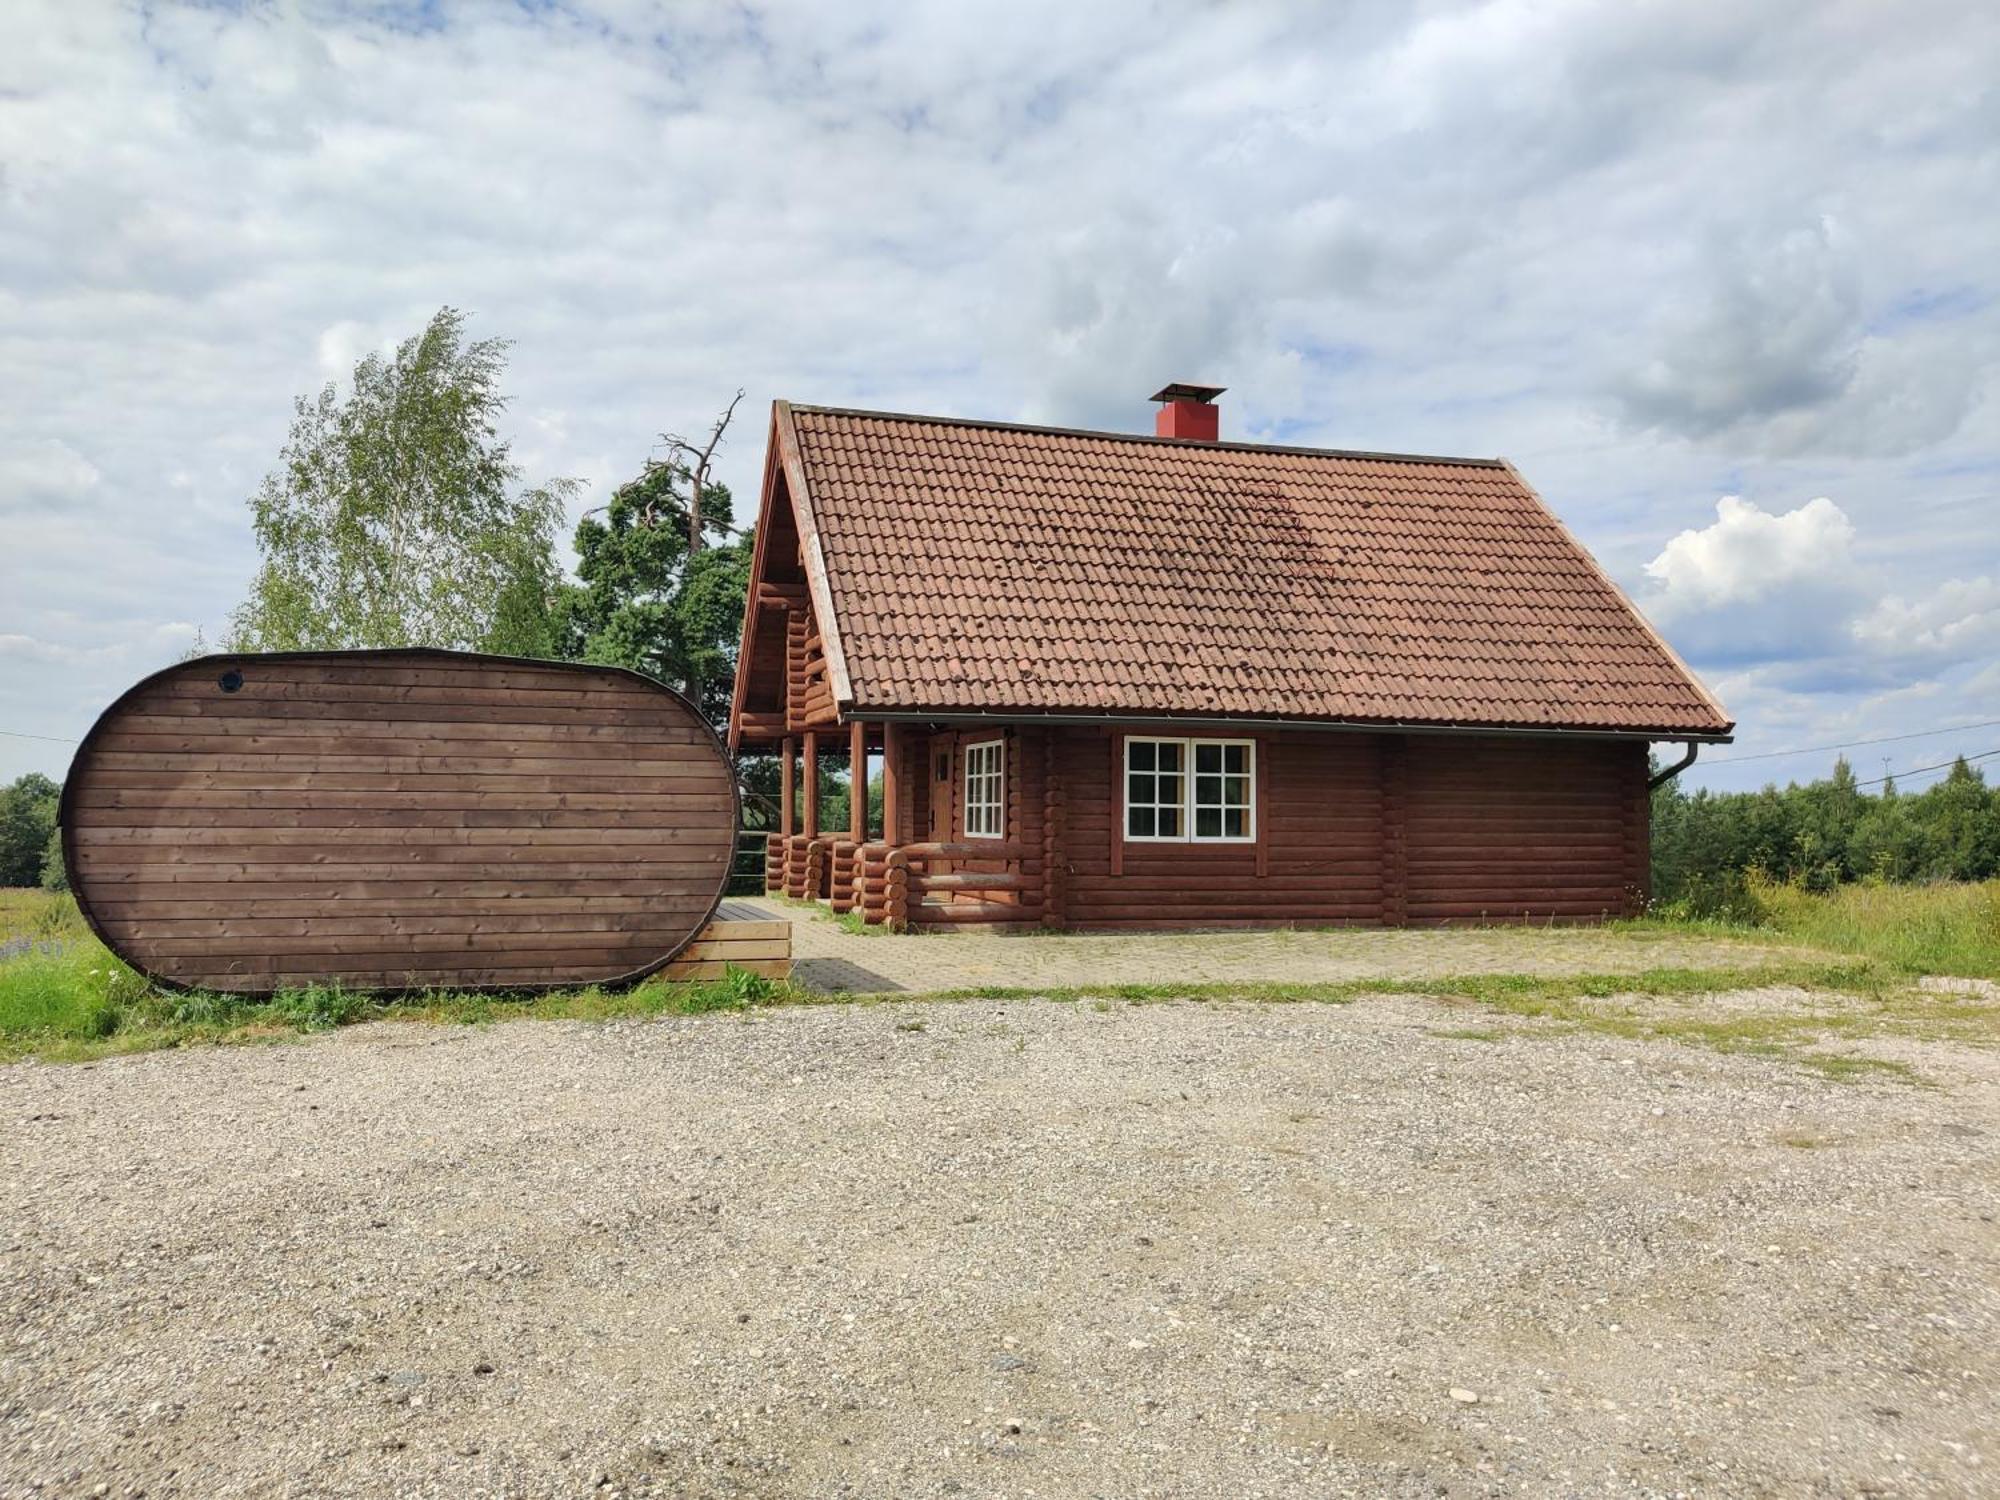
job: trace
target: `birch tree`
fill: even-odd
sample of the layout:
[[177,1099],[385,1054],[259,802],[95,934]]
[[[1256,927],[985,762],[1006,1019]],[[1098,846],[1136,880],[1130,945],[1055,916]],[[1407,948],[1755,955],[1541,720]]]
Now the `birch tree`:
[[247,600],[234,614],[226,646],[237,651],[427,646],[543,656],[555,649],[551,602],[560,582],[553,545],[572,482],[557,479],[526,490],[497,423],[508,402],[500,389],[508,343],[499,339],[466,341],[463,314],[447,306],[391,354],[372,353],[354,368],[351,392],[343,399],[331,382],[314,397],[300,397],[279,463],[249,501],[262,562]]

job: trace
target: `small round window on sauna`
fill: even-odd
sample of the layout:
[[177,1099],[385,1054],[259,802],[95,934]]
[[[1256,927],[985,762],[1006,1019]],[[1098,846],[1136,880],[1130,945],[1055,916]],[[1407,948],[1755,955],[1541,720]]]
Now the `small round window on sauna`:
[[223,672],[218,679],[218,683],[222,691],[226,693],[234,693],[240,690],[244,682],[244,677],[240,670],[232,668]]

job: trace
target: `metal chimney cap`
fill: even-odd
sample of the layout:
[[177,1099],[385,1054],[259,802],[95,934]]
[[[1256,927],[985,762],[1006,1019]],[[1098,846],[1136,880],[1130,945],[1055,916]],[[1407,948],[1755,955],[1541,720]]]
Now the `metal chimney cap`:
[[1194,401],[1211,405],[1216,398],[1226,391],[1225,387],[1174,382],[1166,385],[1149,399],[1155,402]]

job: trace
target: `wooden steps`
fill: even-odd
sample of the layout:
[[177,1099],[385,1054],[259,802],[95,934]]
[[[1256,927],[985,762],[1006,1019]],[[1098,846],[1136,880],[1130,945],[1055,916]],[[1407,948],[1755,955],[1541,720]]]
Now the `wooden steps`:
[[664,977],[671,980],[702,980],[722,978],[728,965],[764,977],[780,979],[789,977],[792,965],[789,921],[771,916],[745,903],[725,900],[693,943],[665,967]]

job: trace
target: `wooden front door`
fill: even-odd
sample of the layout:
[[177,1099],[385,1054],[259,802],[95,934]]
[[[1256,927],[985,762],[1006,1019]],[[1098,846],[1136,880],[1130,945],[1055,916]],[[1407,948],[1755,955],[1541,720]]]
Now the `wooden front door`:
[[953,838],[955,781],[953,747],[951,741],[937,737],[930,744],[930,794],[928,798],[928,840],[934,842],[949,842]]

